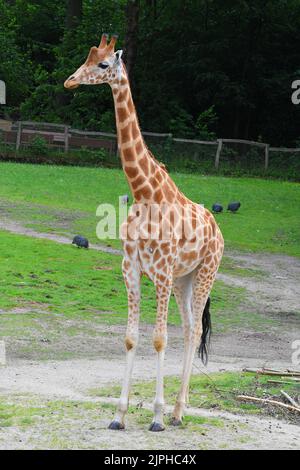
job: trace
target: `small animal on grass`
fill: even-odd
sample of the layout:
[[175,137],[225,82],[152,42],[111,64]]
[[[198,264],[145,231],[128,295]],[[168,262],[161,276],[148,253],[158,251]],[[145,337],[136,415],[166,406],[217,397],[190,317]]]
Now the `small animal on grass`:
[[207,362],[207,346],[210,328],[209,296],[223,255],[224,241],[220,230],[212,214],[205,208],[187,198],[176,185],[164,166],[159,163],[148,148],[141,132],[132,96],[128,75],[122,59],[122,50],[114,50],[117,38],[115,34],[108,43],[108,34],[103,34],[99,46],[91,48],[85,61],[65,82],[64,86],[71,91],[82,85],[96,85],[107,84],[111,86],[115,107],[119,152],[123,168],[135,203],[121,228],[124,254],[122,269],[128,295],[128,321],[125,339],[126,355],[125,374],[120,398],[114,419],[108,427],[112,430],[120,430],[125,428],[125,416],[128,410],[130,387],[134,361],[138,345],[141,287],[141,278],[144,274],[154,283],[156,294],[156,318],[153,334],[153,346],[156,352],[157,372],[153,419],[149,429],[154,432],[164,431],[164,358],[167,345],[167,325],[169,300],[173,290],[182,319],[184,339],[182,379],[172,417],[171,424],[175,426],[181,425],[186,404],[188,400],[190,378],[192,373],[194,356],[197,349],[203,361]]
[[223,211],[223,207],[222,205],[218,203],[214,203],[212,207],[212,211],[216,213],[221,213]]
[[79,235],[78,235],[74,237],[72,243],[73,244],[77,245],[78,248],[84,248],[88,249],[89,247],[89,242],[86,238]]
[[237,212],[241,205],[241,203],[239,202],[232,202],[228,204],[227,210],[233,212]]

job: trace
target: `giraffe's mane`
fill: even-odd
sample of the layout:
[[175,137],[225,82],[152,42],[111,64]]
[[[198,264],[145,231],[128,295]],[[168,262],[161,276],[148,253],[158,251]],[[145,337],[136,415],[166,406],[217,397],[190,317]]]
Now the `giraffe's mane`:
[[149,149],[147,146],[147,150],[150,156],[166,173],[168,173],[167,169],[164,163],[161,162],[157,160],[153,154]]
[[[164,163],[161,162],[156,159],[156,158],[148,147],[143,137],[143,142],[149,155],[161,169],[168,173],[167,169]],[[122,59],[123,70],[125,73],[125,74],[128,84],[131,93],[131,87],[127,70],[124,62]],[[137,115],[135,104],[133,98],[132,99],[133,105],[136,118],[137,124],[140,130],[141,130],[139,122],[138,113]]]

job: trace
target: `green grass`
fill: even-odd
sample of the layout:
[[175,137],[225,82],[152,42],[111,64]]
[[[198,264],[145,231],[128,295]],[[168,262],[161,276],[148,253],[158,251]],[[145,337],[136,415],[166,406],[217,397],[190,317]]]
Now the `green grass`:
[[[84,402],[56,400],[48,400],[44,402],[38,402],[36,398],[24,397],[14,397],[10,399],[1,396],[0,401],[0,427],[23,426],[27,426],[37,424],[42,419],[50,421],[58,421],[64,418],[76,418],[83,412],[91,410],[95,413],[96,411],[98,417],[102,410],[102,406],[98,404],[89,402]],[[103,410],[107,409],[107,406],[103,406]]]
[[[64,359],[85,353],[80,345],[81,338],[92,344],[86,354],[91,354],[92,346],[102,336],[109,333],[103,330],[103,325],[127,324],[127,296],[121,272],[121,257],[91,250],[80,250],[71,245],[63,245],[50,241],[12,234],[0,230],[0,243],[3,248],[0,254],[1,271],[0,276],[0,337],[18,341],[17,348],[20,354],[27,355],[34,350],[40,359]],[[262,331],[266,328],[277,324],[276,320],[254,312],[246,297],[246,289],[227,285],[221,281],[215,281],[212,293],[212,314],[213,332],[218,333],[231,329],[248,328]],[[142,287],[141,322],[151,324],[155,323],[156,313],[155,288],[147,278],[143,278]],[[172,325],[180,325],[182,321],[173,295],[170,301],[168,323]]]
[[[95,442],[97,436],[101,435],[110,421],[113,414],[113,407],[108,405],[102,405],[97,403],[62,400],[44,400],[36,397],[18,396],[0,397],[0,443],[5,444],[5,449],[8,444],[7,439],[4,433],[7,433],[10,438],[14,448],[26,444],[29,448],[36,449],[66,449],[105,448],[105,443],[99,443]],[[87,435],[93,436],[94,443],[89,442]],[[14,428],[14,435],[8,434],[10,428]],[[15,434],[19,435],[19,437],[14,437]]]
[[[0,286],[0,309],[7,310],[20,307],[30,309],[88,319],[97,319],[102,322],[113,323],[122,323],[126,321],[127,315],[127,298],[121,270],[121,257],[91,250],[80,250],[71,245],[62,245],[51,241],[41,240],[0,231],[0,243],[3,248],[0,255],[1,263]],[[245,307],[246,301],[246,289],[229,286],[220,281],[216,281],[212,294],[213,302],[213,313],[216,323],[235,325],[240,323],[234,319],[237,314],[244,315],[244,321],[251,324],[251,316]],[[156,310],[154,286],[147,278],[143,278],[142,289],[141,320],[150,323],[154,323]],[[173,296],[170,303],[169,318],[169,324],[180,325],[180,317]],[[21,315],[24,329],[27,322],[31,323],[31,318],[27,315]],[[12,324],[17,321],[18,314],[10,318]],[[10,327],[2,323],[2,330]]]
[[[5,309],[21,307],[46,310],[55,313],[60,313],[83,316],[101,316],[101,320],[116,323],[126,319],[127,309],[127,301],[126,292],[121,271],[121,257],[91,250],[80,250],[71,245],[67,246],[44,240],[33,239],[0,231],[0,242],[6,249],[1,253],[0,308]],[[221,282],[217,284],[215,299],[217,308],[224,308],[229,302],[230,306],[236,306],[243,300],[242,289],[229,289]],[[143,285],[142,320],[149,322],[153,322],[155,318],[155,296],[153,284],[149,280],[144,279]],[[180,322],[174,300],[172,300],[170,310],[170,322],[176,324]]]
[[[201,433],[205,430],[205,426],[208,425],[212,426],[216,428],[224,428],[224,421],[218,418],[211,417],[193,416],[187,416],[184,421],[183,427],[191,431],[201,432]],[[128,410],[128,414],[132,416],[136,420],[137,424],[145,427],[149,425],[153,418],[153,412],[149,410],[132,406],[129,406]],[[167,424],[167,418],[166,421]]]
[[[99,326],[103,324],[125,324],[127,320],[127,298],[121,271],[121,257],[92,251],[86,251],[44,240],[33,239],[0,231],[0,241],[2,248],[0,255],[0,309],[8,313],[1,313],[0,337],[22,338],[22,351],[25,355],[32,347],[40,352],[40,358],[47,358],[51,349],[56,358],[70,358],[75,351],[55,349],[58,340],[62,340],[62,336],[97,338],[104,334]],[[95,242],[96,208],[100,202],[111,202],[117,205],[118,195],[128,193],[128,187],[123,173],[117,170],[46,166],[0,163],[0,199],[5,214],[37,229],[59,232],[69,231],[83,233]],[[174,178],[188,196],[209,206],[215,200],[234,199],[243,194],[241,211],[235,215],[225,213],[218,216],[227,244],[233,247],[267,249],[266,242],[270,242],[269,250],[298,253],[293,238],[289,237],[285,246],[277,243],[266,231],[262,218],[266,224],[270,224],[270,215],[263,210],[273,198],[277,204],[272,213],[273,228],[282,225],[279,217],[285,205],[287,210],[286,217],[296,219],[288,198],[294,198],[294,207],[299,196],[298,185],[271,181],[208,177],[175,174]],[[254,312],[247,299],[246,289],[231,287],[217,280],[212,293],[212,315],[214,331],[218,333],[231,328],[250,328],[261,330],[276,324],[276,320]],[[154,324],[156,313],[154,285],[144,278],[142,288],[141,321]],[[225,257],[220,271],[247,277],[266,275],[260,271],[247,268]],[[171,297],[168,324],[179,325],[181,321],[174,298]],[[261,232],[248,229],[249,224],[258,223],[253,214],[255,208],[261,229],[266,238],[260,243]],[[26,314],[10,314],[11,309],[26,308]],[[50,344],[40,345],[44,336],[50,340]],[[73,319],[72,325],[67,324],[66,319]],[[292,230],[300,223],[297,218]]]
[[33,424],[38,416],[43,416],[46,414],[46,410],[41,407],[31,406],[33,405],[25,406],[20,404],[12,403],[7,403],[2,397],[0,400],[0,429],[4,427],[19,426],[28,426]]
[[[215,408],[232,412],[260,413],[266,411],[263,407],[259,405],[251,403],[242,403],[235,398],[240,394],[245,394],[261,398],[276,397],[282,401],[280,390],[288,392],[292,396],[299,394],[300,388],[300,383],[291,385],[283,384],[278,385],[267,383],[273,376],[261,375],[257,376],[253,374],[241,372],[223,372],[206,375],[193,375],[190,382],[189,405],[196,408]],[[155,386],[154,381],[136,383],[132,386],[131,397],[137,400],[152,401],[154,396]],[[175,404],[180,385],[180,379],[172,376],[170,377],[165,377],[165,400],[168,405]],[[102,396],[119,397],[121,389],[118,385],[99,389],[90,390],[91,395],[96,396]]]
[[[0,200],[3,205],[9,203],[9,214],[27,222],[39,230],[64,230],[85,234],[93,241],[97,241],[95,230],[98,220],[95,214],[98,205],[105,202],[118,206],[118,196],[129,192],[128,186],[123,171],[115,169],[67,167],[18,164],[1,162],[0,167]],[[239,178],[193,175],[175,173],[171,175],[181,190],[195,202],[204,203],[209,209],[216,200],[225,206],[231,200],[241,200],[241,209],[235,214],[225,212],[216,216],[225,238],[226,247],[233,249],[274,252],[300,256],[300,219],[299,215],[300,199],[300,188],[298,183],[250,178]],[[119,241],[114,240],[107,242],[115,246],[119,246]],[[65,225],[61,222],[65,217]]]

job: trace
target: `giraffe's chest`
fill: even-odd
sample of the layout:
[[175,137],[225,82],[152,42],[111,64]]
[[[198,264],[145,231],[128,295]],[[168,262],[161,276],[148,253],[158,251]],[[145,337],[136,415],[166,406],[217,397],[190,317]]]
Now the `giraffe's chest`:
[[171,271],[171,266],[173,266],[176,255],[176,245],[170,241],[167,242],[155,240],[139,240],[137,243],[138,256],[140,264],[141,271],[148,276],[151,280],[155,281],[157,275],[168,275]]
[[153,240],[151,241],[139,241],[137,246],[140,265],[142,273],[148,276],[151,280],[155,282],[157,276],[171,276],[175,278],[187,274],[196,268],[201,259],[199,247],[194,245],[191,250],[187,245],[182,246],[179,242],[175,240],[167,242],[160,242]]

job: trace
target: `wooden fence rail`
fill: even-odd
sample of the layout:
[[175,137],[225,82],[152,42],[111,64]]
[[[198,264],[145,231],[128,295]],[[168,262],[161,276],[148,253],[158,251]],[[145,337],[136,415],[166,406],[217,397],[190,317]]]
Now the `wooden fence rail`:
[[[22,145],[30,146],[32,139],[36,136],[43,136],[49,146],[63,148],[66,153],[71,148],[76,148],[84,147],[96,149],[101,148],[108,150],[110,154],[117,154],[117,135],[113,133],[94,131],[86,131],[74,129],[67,125],[43,122],[19,121],[14,123],[7,121],[0,121],[0,126],[5,142],[15,145],[16,150],[19,150]],[[164,139],[168,139],[172,142],[198,146],[202,145],[215,146],[216,150],[214,163],[217,170],[219,167],[224,143],[242,144],[258,147],[264,149],[264,166],[267,171],[270,157],[270,152],[283,152],[291,153],[300,152],[300,148],[272,147],[267,143],[238,139],[219,139],[212,141],[195,140],[189,139],[174,138],[171,133],[164,133],[142,132],[145,137]]]

